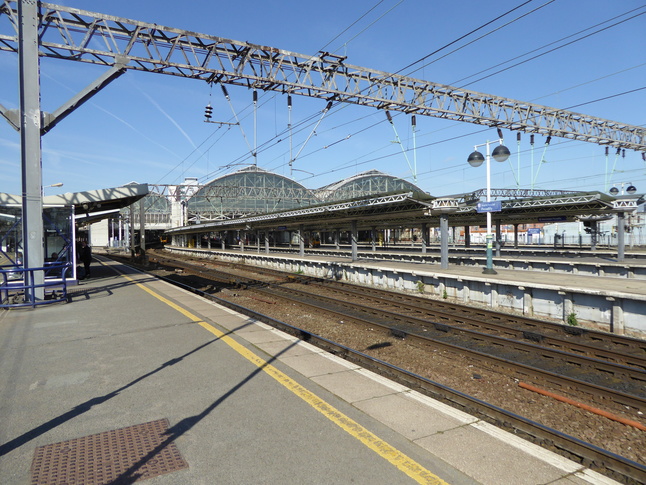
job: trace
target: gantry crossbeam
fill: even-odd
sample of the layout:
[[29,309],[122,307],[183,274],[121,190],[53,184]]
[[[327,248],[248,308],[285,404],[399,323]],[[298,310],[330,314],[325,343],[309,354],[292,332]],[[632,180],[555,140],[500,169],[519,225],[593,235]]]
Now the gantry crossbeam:
[[[125,61],[125,68],[198,79],[215,82],[295,94],[415,114],[589,142],[626,149],[646,151],[645,128],[568,111],[481,93],[348,64],[343,57],[322,53],[313,56],[171,28],[40,2],[39,47],[41,56],[85,62],[113,67]],[[18,52],[18,15],[15,1],[3,0],[0,4],[0,50]]]

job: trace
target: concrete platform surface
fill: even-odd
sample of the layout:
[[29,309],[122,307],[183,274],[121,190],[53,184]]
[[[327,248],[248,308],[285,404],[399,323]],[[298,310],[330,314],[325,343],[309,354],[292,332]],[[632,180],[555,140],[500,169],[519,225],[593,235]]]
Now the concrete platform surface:
[[[614,481],[372,373],[327,354],[306,343],[149,276],[111,261],[94,262],[93,277],[72,289],[72,303],[0,312],[0,416],[0,484],[34,484],[32,464],[42,447],[164,419],[169,422],[161,443],[136,456],[124,449],[100,449],[96,456],[71,463],[63,473],[76,473],[84,484],[95,470],[111,467],[117,478],[92,483],[132,483],[144,478],[143,468],[157,466],[162,449],[175,447],[186,467],[161,472],[145,481],[150,484],[385,484],[421,483],[470,485],[481,484],[610,484]],[[64,462],[66,447],[51,459]]]

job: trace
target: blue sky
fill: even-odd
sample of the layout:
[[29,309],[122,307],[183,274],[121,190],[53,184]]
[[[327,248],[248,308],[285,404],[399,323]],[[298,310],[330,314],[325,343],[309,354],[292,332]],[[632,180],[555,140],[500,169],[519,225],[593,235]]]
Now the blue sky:
[[[646,124],[646,5],[640,1],[574,0],[535,0],[459,41],[454,41],[525,2],[521,0],[488,2],[473,0],[442,2],[433,0],[275,1],[232,2],[199,0],[181,3],[164,0],[63,1],[58,4],[312,55],[323,48],[348,57],[347,63],[389,72],[397,72],[430,81],[559,108],[639,126]],[[495,130],[476,125],[417,116],[417,130],[414,138],[408,115],[392,115],[397,134],[383,112],[366,107],[339,105],[325,115],[312,135],[326,102],[294,95],[291,124],[300,128],[292,136],[292,154],[300,154],[289,169],[289,137],[283,134],[288,124],[287,96],[261,92],[255,132],[251,90],[229,86],[230,107],[219,88],[200,81],[164,75],[128,71],[43,137],[43,186],[63,182],[62,188],[45,188],[47,195],[118,186],[131,182],[172,185],[192,176],[204,182],[254,162],[249,150],[257,139],[259,167],[290,177],[314,189],[363,171],[377,169],[414,182],[436,197],[484,188],[486,182],[484,166],[474,170],[465,162],[474,145],[497,138]],[[602,190],[629,182],[646,193],[646,164],[639,153],[626,150],[625,158],[594,144],[554,138],[546,148],[544,136],[536,135],[533,151],[526,133],[518,146],[515,133],[504,131],[505,143],[512,152],[509,162],[492,164],[492,187],[588,190]],[[104,69],[83,63],[41,59],[42,109],[51,112],[101,74]],[[19,135],[0,118],[0,192],[21,193]],[[10,109],[18,107],[17,55],[0,51],[0,103]],[[242,128],[203,123],[204,106],[211,102],[215,120],[228,121],[239,116]],[[401,69],[438,50],[423,62]],[[416,179],[411,169],[416,161]]]

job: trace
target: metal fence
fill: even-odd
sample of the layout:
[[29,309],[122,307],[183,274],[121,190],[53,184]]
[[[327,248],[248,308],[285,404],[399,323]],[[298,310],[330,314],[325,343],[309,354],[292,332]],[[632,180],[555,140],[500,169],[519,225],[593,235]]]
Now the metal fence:
[[[0,308],[33,307],[46,304],[67,301],[67,278],[71,273],[72,263],[54,263],[43,267],[26,269],[16,265],[0,267]],[[34,284],[34,275],[42,271],[45,281],[41,284]],[[39,288],[43,289],[44,299],[38,299],[34,296]]]

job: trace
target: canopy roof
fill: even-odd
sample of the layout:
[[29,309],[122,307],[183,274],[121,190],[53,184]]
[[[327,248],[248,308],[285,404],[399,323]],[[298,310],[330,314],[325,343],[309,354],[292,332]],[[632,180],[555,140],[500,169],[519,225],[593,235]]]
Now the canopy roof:
[[[43,206],[74,206],[74,211],[77,216],[77,221],[81,219],[93,222],[108,217],[115,212],[136,202],[148,194],[149,190],[147,184],[131,183],[121,187],[101,189],[88,191],[45,196],[43,200]],[[22,206],[22,196],[0,193],[0,206]]]

